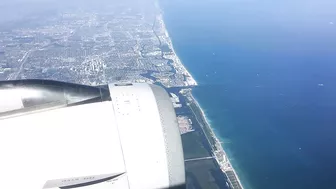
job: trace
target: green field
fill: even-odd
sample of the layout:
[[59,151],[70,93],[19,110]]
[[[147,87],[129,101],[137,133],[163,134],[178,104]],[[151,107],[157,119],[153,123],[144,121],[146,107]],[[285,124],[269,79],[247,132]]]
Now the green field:
[[196,103],[192,102],[191,101],[189,108],[190,106],[190,108],[194,114],[197,120],[200,125],[204,130],[205,135],[206,133],[207,138],[211,144],[214,149],[215,147],[215,143],[216,143],[211,133],[212,133],[204,117],[201,112],[200,108],[198,107]]
[[184,158],[187,159],[195,158],[206,157],[211,156],[210,152],[207,149],[204,143],[205,139],[202,132],[196,131],[188,133],[182,135],[182,139],[184,154]]
[[223,189],[228,188],[226,185],[226,177],[223,173],[219,168],[214,159],[208,159],[206,160],[192,161],[186,162],[185,166],[186,166],[187,188],[190,189],[197,189],[201,188],[212,189]]

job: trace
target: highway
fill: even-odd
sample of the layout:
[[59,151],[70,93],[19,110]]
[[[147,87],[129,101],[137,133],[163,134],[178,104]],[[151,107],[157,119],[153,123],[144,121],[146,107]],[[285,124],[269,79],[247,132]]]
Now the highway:
[[212,159],[215,157],[211,156],[207,156],[209,157],[194,158],[185,160],[185,162],[193,161],[204,160],[208,159]]
[[19,62],[21,62],[21,64],[17,73],[15,74],[14,79],[17,79],[21,72],[23,68],[23,67],[27,60],[29,56],[32,51],[33,50],[28,50],[30,51],[26,52],[22,58],[21,60],[20,58]]

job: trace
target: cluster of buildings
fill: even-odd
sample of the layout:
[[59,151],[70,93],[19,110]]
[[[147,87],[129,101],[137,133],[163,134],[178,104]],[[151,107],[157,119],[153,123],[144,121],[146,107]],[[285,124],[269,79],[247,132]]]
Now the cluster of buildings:
[[174,51],[161,16],[155,8],[146,7],[146,11],[140,7],[112,7],[106,11],[86,11],[80,10],[69,13],[62,13],[56,14],[46,22],[42,18],[38,27],[15,27],[10,31],[0,31],[0,80],[33,78],[42,79],[49,79],[93,85],[120,81],[137,82],[160,83],[167,87],[174,87],[194,85],[192,78],[180,62]]

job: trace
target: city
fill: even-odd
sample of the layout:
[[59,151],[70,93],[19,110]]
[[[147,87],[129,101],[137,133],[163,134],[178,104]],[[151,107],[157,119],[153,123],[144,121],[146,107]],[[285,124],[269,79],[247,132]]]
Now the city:
[[148,15],[141,14],[137,9],[114,9],[104,12],[87,11],[80,9],[70,13],[60,13],[48,19],[47,23],[39,27],[29,28],[17,28],[10,31],[0,31],[0,80],[8,79],[45,78],[94,85],[118,81],[160,83],[167,87],[193,86],[197,84],[176,56],[172,48],[172,44],[164,25],[162,16],[155,7]]

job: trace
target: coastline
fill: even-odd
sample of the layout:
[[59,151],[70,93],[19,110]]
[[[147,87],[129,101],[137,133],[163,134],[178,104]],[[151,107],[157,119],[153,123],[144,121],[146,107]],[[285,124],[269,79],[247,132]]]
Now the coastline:
[[[208,141],[209,142],[216,160],[220,167],[223,173],[227,176],[230,183],[231,187],[244,189],[244,188],[238,176],[238,175],[234,169],[222,145],[220,140],[219,140],[209,122],[206,117],[205,113],[198,102],[192,94],[191,92],[189,96],[192,100],[192,103],[195,103],[196,106],[201,113],[202,118],[204,123],[204,127],[206,127],[210,132],[210,137],[216,142],[213,144],[211,143],[211,139],[209,139],[203,127],[202,128],[203,131]],[[231,171],[233,172],[234,178],[228,176],[227,172],[229,172]]]
[[[197,119],[209,143],[212,150],[212,153],[218,164],[223,173],[227,176],[228,180],[230,183],[230,187],[234,189],[244,189],[244,188],[226,153],[223,148],[221,142],[216,135],[214,131],[206,117],[205,113],[197,101],[192,94],[192,88],[190,92],[185,96],[190,97],[190,103],[194,103],[201,115],[201,120],[204,120],[202,125],[200,120]],[[171,49],[173,53],[173,58],[174,62],[173,66],[178,73],[180,71],[189,78],[189,81],[186,81],[186,86],[192,87],[198,85],[197,81],[194,79],[190,73],[186,68],[175,52],[171,38],[170,39],[169,34],[164,22],[163,16],[164,12],[159,8],[161,13],[159,14],[158,19],[164,30],[166,40],[168,45]],[[210,136],[207,135],[206,128],[209,132]],[[197,118],[196,113],[191,109]]]
[[160,21],[161,27],[164,31],[164,40],[172,51],[172,55],[163,55],[166,56],[164,57],[169,59],[169,58],[173,60],[173,64],[172,64],[177,73],[180,73],[184,75],[186,79],[185,84],[185,86],[190,86],[190,87],[199,85],[198,84],[197,81],[193,78],[192,74],[188,71],[177,55],[174,48],[172,41],[167,30],[166,26],[164,22],[163,15],[164,14],[162,10],[159,7],[160,11],[160,13],[157,17],[159,18],[155,18],[159,21]]

